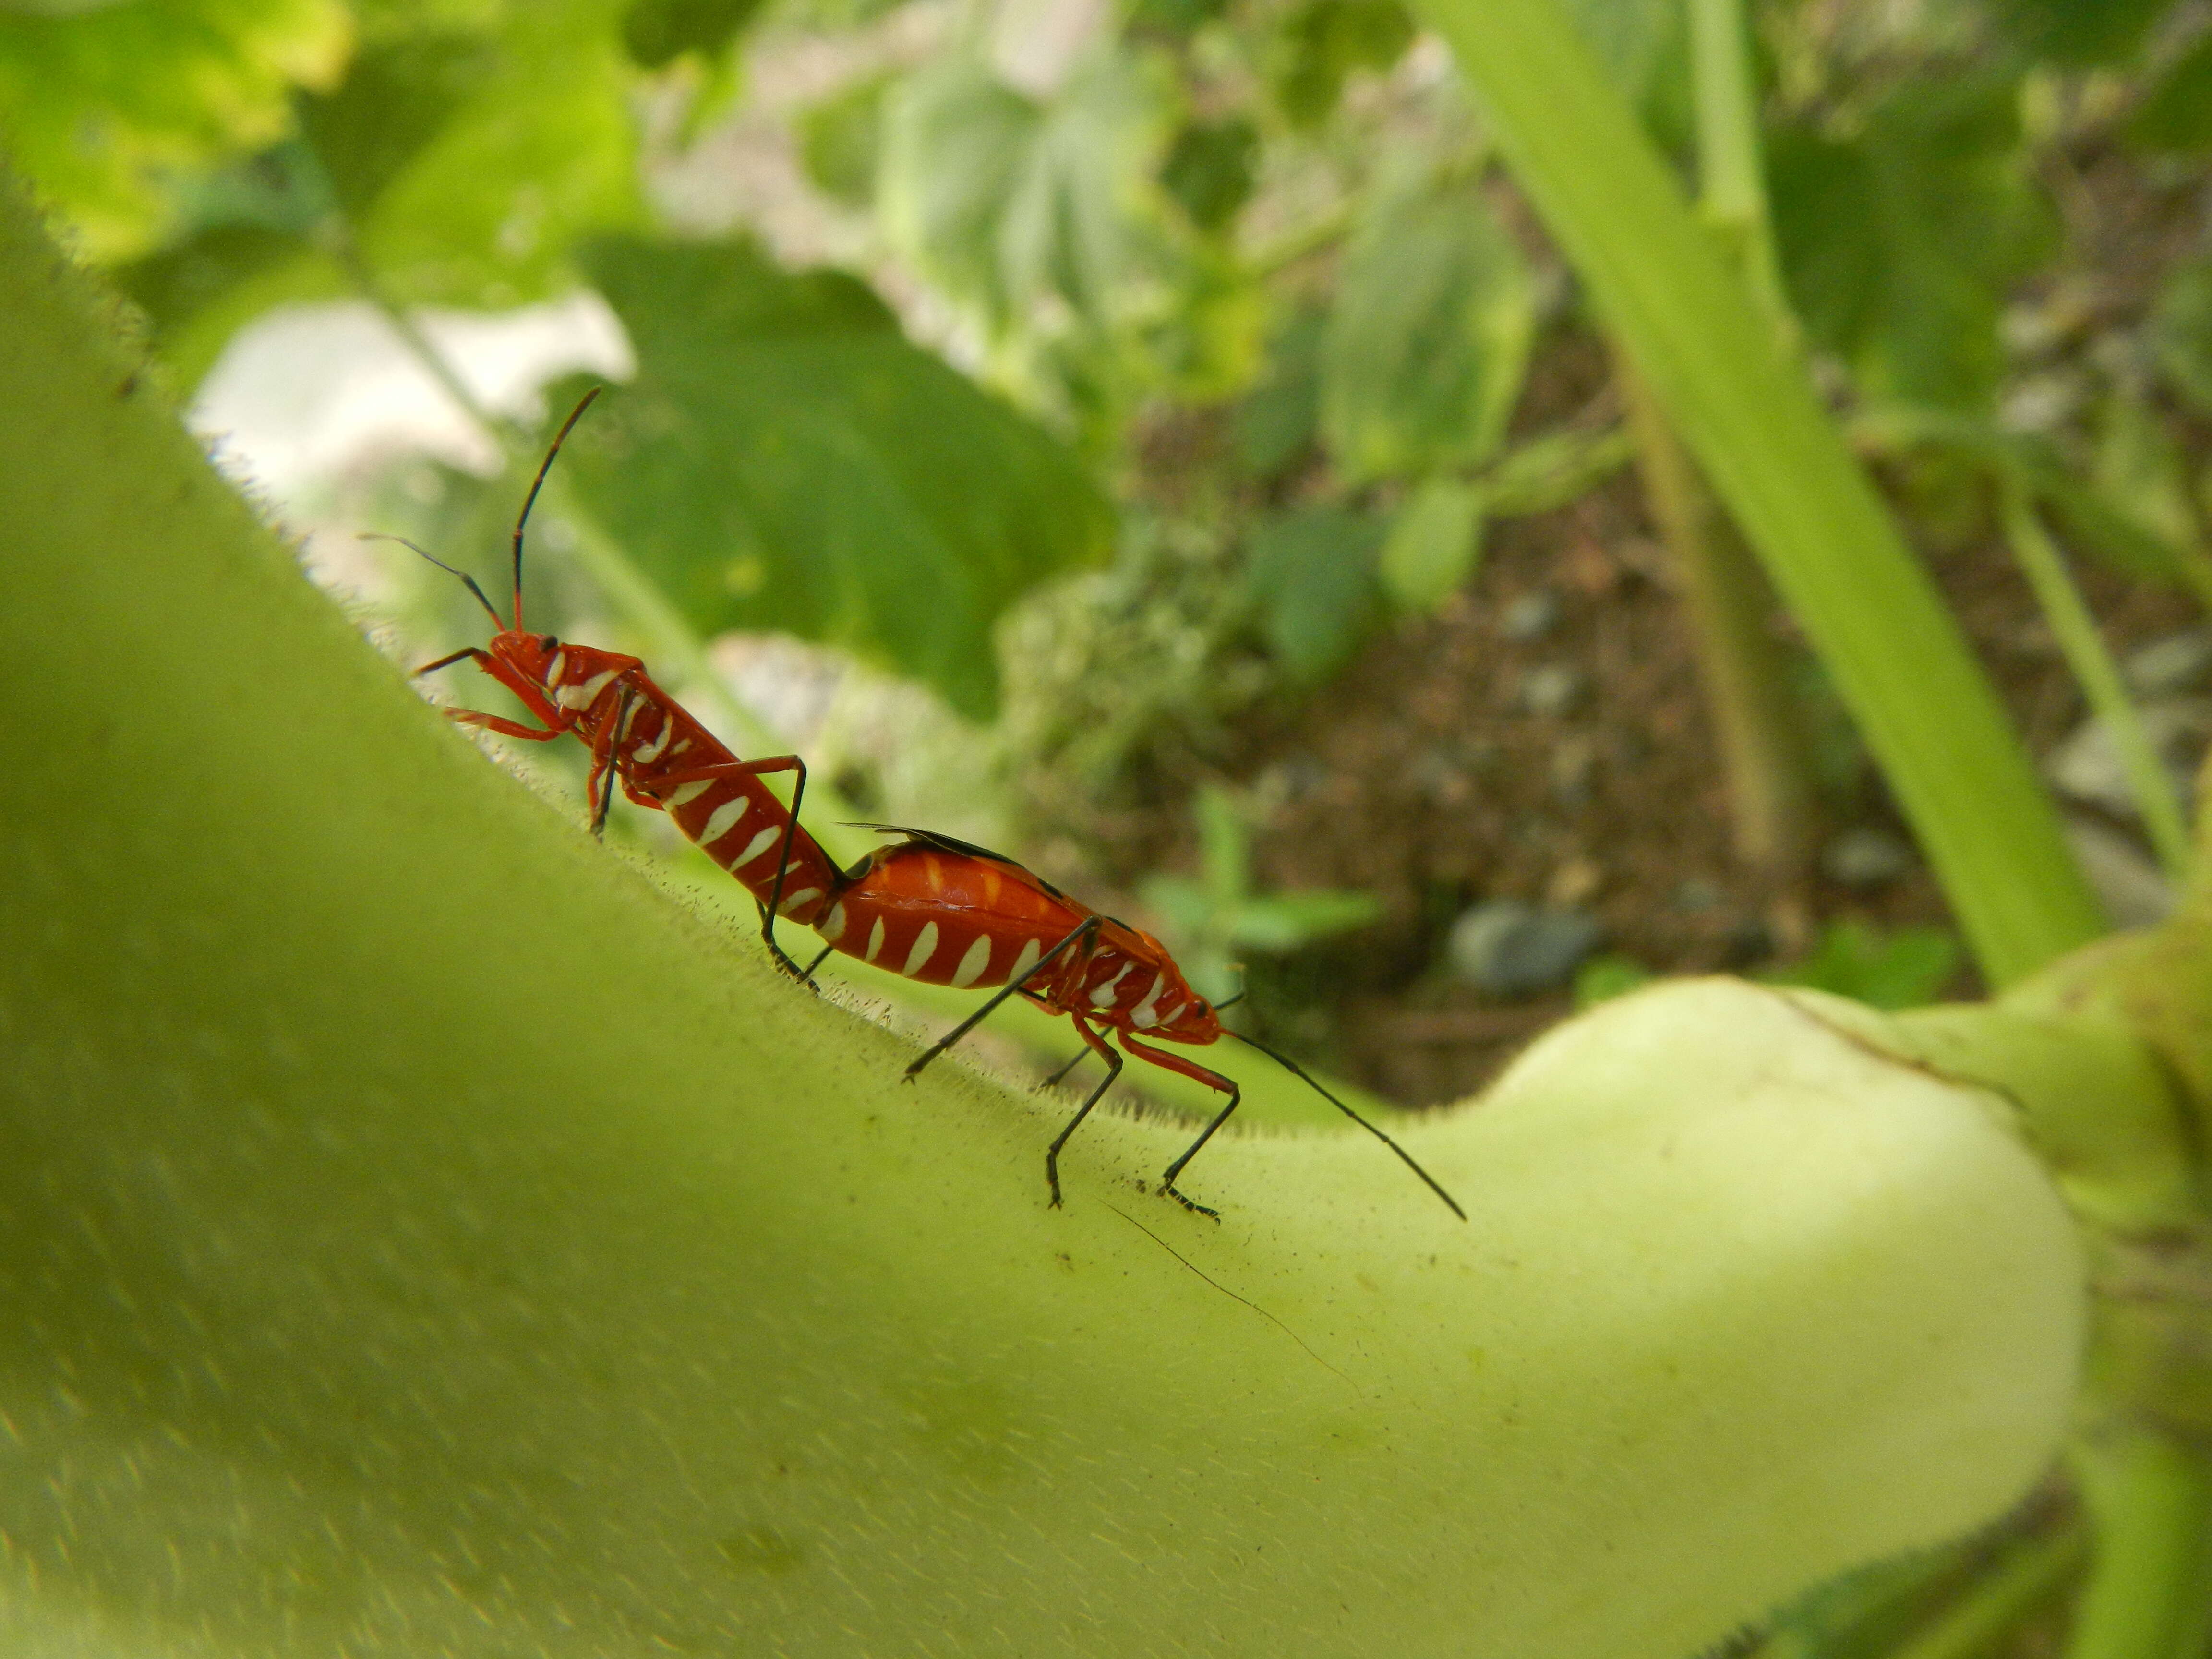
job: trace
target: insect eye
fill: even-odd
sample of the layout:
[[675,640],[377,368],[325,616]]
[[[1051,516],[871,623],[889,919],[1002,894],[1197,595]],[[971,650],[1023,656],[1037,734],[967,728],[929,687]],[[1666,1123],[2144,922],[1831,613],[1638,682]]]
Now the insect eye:
[[556,635],[548,635],[543,637],[543,648],[549,652],[559,649],[560,641]]

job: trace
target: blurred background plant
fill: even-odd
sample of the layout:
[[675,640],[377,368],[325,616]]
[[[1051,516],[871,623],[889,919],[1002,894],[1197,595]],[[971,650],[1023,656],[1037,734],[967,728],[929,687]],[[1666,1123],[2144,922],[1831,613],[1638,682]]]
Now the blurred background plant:
[[[636,651],[743,750],[805,750],[822,817],[910,821],[1000,846],[1160,932],[1213,993],[1255,974],[1241,1020],[1406,1106],[1460,1097],[1559,1012],[1661,974],[1741,969],[1899,1008],[2012,976],[2019,964],[1971,960],[1980,902],[1929,852],[1944,825],[1869,753],[1879,714],[1805,606],[1785,611],[1726,509],[1499,156],[1511,131],[1398,0],[19,0],[0,9],[0,122],[73,246],[109,271],[200,430],[301,543],[307,565],[407,660],[471,640],[482,622],[448,578],[356,531],[394,531],[484,569],[548,422],[587,378],[623,381],[580,431],[540,518],[528,603],[537,624]],[[2164,915],[2185,859],[2187,786],[2212,735],[2212,13],[2196,0],[1570,0],[1574,21],[1747,286],[1743,315],[1810,378],[1929,567],[2051,790],[2078,878],[2120,924]],[[665,823],[626,813],[617,831],[682,867]],[[580,757],[560,750],[511,758],[573,794]],[[1952,817],[1999,852],[2036,824]],[[2054,889],[2060,935],[2091,913]],[[2037,1554],[2045,1588],[2079,1552]]]

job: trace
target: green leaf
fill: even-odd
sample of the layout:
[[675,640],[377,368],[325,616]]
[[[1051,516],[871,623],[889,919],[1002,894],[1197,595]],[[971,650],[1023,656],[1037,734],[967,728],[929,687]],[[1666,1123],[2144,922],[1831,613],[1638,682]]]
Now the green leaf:
[[1397,0],[1308,0],[1288,18],[1279,37],[1273,82],[1276,100],[1295,126],[1319,126],[1335,109],[1346,77],[1356,69],[1385,70],[1394,64],[1411,42],[1415,30],[1411,16]]
[[2161,375],[2172,390],[2203,414],[2212,415],[2212,259],[2200,259],[2179,267],[2168,276],[2154,304],[2148,331],[2149,342]]
[[2169,9],[2173,0],[1987,0],[1987,9],[1999,35],[2031,59],[2075,70],[2118,63],[2134,56],[2153,25]]
[[[542,0],[509,15],[486,63],[471,66],[463,94],[430,137],[413,149],[357,217],[365,257],[388,290],[404,302],[499,307],[536,298],[575,280],[573,250],[586,236],[629,228],[643,222],[631,96],[635,74],[615,34],[612,0]],[[333,161],[334,173],[343,174],[353,164]]]
[[1051,100],[1041,103],[1003,83],[985,64],[956,53],[925,67],[902,82],[888,98],[879,188],[885,228],[929,276],[1000,331],[1026,319],[1040,301],[1054,296],[1093,322],[1103,320],[1124,293],[1139,256],[1144,199],[1161,142],[1164,105],[1152,80],[1127,56],[1104,51],[1084,60]]
[[67,219],[82,250],[104,262],[149,252],[171,233],[173,216],[168,179],[267,146],[289,130],[295,87],[329,85],[340,75],[352,45],[352,21],[340,0],[165,0],[164,3],[112,4],[45,16],[0,10],[0,102],[13,161],[33,179]]
[[1564,7],[1579,33],[1628,102],[1643,106],[1671,48],[1680,51],[1684,8],[1670,0],[1564,0]]
[[1383,589],[1398,606],[1409,611],[1432,612],[1462,586],[1472,574],[1481,553],[1486,495],[1480,487],[1449,479],[1435,479],[1421,484],[1407,496],[1393,520],[1379,562]]
[[1532,282],[1517,246],[1492,213],[1475,180],[1440,181],[1410,168],[1377,191],[1348,247],[1321,356],[1320,422],[1340,471],[1347,482],[1447,470],[1480,462],[1498,448],[1519,394],[1535,324]]
[[640,362],[636,382],[605,404],[573,440],[576,486],[697,629],[777,629],[842,646],[935,686],[956,708],[980,718],[993,710],[998,680],[990,628],[1007,602],[1037,582],[1103,554],[1110,534],[1110,512],[1073,461],[1046,434],[901,335],[895,319],[863,283],[836,272],[786,275],[748,245],[662,245],[622,238],[592,246],[586,268],[627,326]]
[[1233,945],[1254,950],[1283,953],[1297,950],[1316,940],[1368,925],[1382,915],[1382,906],[1371,894],[1352,890],[1310,889],[1288,890],[1247,899],[1229,916],[1229,939]]
[[2005,366],[1996,325],[2008,288],[2033,267],[2051,245],[2053,220],[2020,154],[2015,88],[2010,80],[1987,76],[1904,88],[1875,108],[1860,134],[1845,141],[1795,126],[1774,134],[1768,154],[1777,243],[1793,301],[1814,340],[1850,362],[1866,396],[1949,409],[1986,408]]
[[1328,319],[1324,312],[1309,309],[1297,312],[1273,343],[1261,381],[1237,405],[1234,421],[1238,463],[1247,471],[1261,479],[1271,479],[1288,470],[1308,453],[1315,441],[1319,418],[1319,356]]
[[2206,34],[2169,65],[2142,100],[2124,130],[2127,139],[2138,147],[2155,150],[2195,151],[2212,148],[2212,34]]
[[1807,987],[1854,999],[1879,1009],[1897,1010],[1915,1007],[1930,1002],[1955,975],[1962,955],[1956,938],[1946,928],[1911,927],[1883,933],[1863,921],[1846,918],[1824,928],[1813,952],[1799,963],[1758,975],[1768,983]]
[[649,70],[659,70],[687,52],[713,59],[720,58],[758,10],[763,0],[633,0],[621,20],[622,40],[633,63]]
[[1258,131],[1243,116],[1215,121],[1194,121],[1183,127],[1162,167],[1161,182],[1200,230],[1218,233],[1231,222],[1251,195],[1259,148]]
[[855,209],[867,206],[874,198],[882,137],[884,104],[890,77],[877,76],[862,80],[807,110],[799,120],[801,163],[810,181],[825,194]]
[[1300,511],[1263,526],[1250,538],[1249,577],[1266,642],[1291,680],[1309,684],[1319,684],[1342,665],[1372,623],[1376,611],[1376,563],[1383,533],[1378,520],[1339,508],[1322,507]]
[[1195,798],[1195,811],[1200,839],[1201,864],[1206,891],[1216,912],[1225,913],[1244,901],[1250,890],[1248,828],[1230,793],[1218,785],[1208,784],[1200,786]]

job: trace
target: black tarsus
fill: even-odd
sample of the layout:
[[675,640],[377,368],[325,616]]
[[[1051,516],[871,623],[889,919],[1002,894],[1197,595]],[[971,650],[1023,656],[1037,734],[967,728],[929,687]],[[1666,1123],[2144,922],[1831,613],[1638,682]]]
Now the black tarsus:
[[619,763],[617,756],[629,711],[636,695],[635,687],[624,682],[622,698],[614,720],[599,800],[596,804],[590,828],[595,838],[602,836],[605,826],[611,811]]
[[1092,1050],[1087,1047],[1079,1050],[1066,1062],[1048,1076],[1040,1086],[1043,1088],[1056,1087],[1064,1078],[1072,1073]]
[[762,907],[763,939],[776,964],[811,989],[818,990],[811,981],[811,966],[804,970],[781,948],[774,932],[776,913],[787,878],[790,853],[799,825],[799,814],[807,779],[807,770],[804,760],[795,755],[792,757],[795,779],[785,831],[780,844],[779,862],[768,903]]
[[[1057,1171],[1057,1159],[1064,1146],[1120,1075],[1124,1061],[1121,1054],[1101,1039],[1096,1042],[1096,1049],[1108,1063],[1107,1074],[1089,1094],[1047,1150],[1046,1166],[1050,1198],[1048,1207],[1062,1207],[1062,1194]],[[1089,1045],[1092,1034],[1078,1016],[1074,1017]],[[1085,1052],[1093,1051],[1087,1045]]]
[[909,1081],[939,1055],[950,1048],[1054,961],[1079,939],[1095,939],[1103,918],[1091,915],[1043,953],[1021,976],[1001,988],[975,1012],[905,1068],[904,1078]]
[[526,522],[546,477],[569,433],[589,406],[604,390],[604,386],[594,386],[583,396],[562,424],[538,470],[516,522],[512,538],[514,628],[518,633],[522,628],[521,599],[524,536]]
[[1219,1220],[1218,1212],[1194,1201],[1180,1192],[1175,1184],[1176,1178],[1237,1109],[1241,1102],[1241,1085],[1218,1073],[1209,1073],[1228,1086],[1230,1099],[1184,1152],[1168,1167],[1162,1176],[1160,1192],[1173,1198],[1188,1210]]
[[[362,540],[383,540],[396,543],[414,551],[437,568],[458,577],[501,631],[506,631],[507,624],[471,575],[438,559],[415,543],[404,538],[383,532],[361,532],[356,538]],[[438,665],[446,665],[465,653],[458,653]]]
[[[1437,1182],[1393,1139],[1334,1096],[1294,1060],[1240,1032],[1224,1029],[1225,1033],[1266,1054],[1303,1079],[1344,1114],[1389,1146],[1463,1222],[1468,1219],[1464,1210]],[[1169,1172],[1169,1181],[1197,1149],[1195,1145]],[[1210,1135],[1220,1119],[1206,1132]],[[1202,1146],[1206,1136],[1201,1136],[1199,1144]]]

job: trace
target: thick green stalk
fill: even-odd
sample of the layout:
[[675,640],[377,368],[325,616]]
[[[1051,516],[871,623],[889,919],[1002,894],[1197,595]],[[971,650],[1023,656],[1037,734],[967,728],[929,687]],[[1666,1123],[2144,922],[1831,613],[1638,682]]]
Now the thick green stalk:
[[2201,1452],[2169,1434],[2142,1428],[2114,1428],[2087,1437],[2076,1446],[2071,1461],[2097,1530],[2097,1546],[2089,1578],[2075,1607],[2065,1659],[2193,1659],[2203,1652],[2212,1603],[2212,1475]]
[[1756,88],[1741,0],[1688,0],[1692,69],[1697,116],[1700,215],[1727,240],[1755,296],[1782,337],[1794,337],[1794,325],[1780,279],[1764,180]]
[[2090,1544],[2087,1529],[2078,1524],[2019,1543],[1911,1640],[1887,1656],[1887,1659],[1977,1659],[1996,1649],[2019,1625],[2078,1576]]
[[2083,1312],[2080,1245],[2054,1188],[1984,1095],[1884,1059],[1771,991],[1713,980],[1626,997],[1540,1042],[1483,1109],[1407,1127],[1406,1143],[1469,1207],[1462,1224],[1365,1136],[1224,1137],[1183,1177],[1224,1218],[1191,1217],[1147,1189],[1186,1132],[1103,1113],[1068,1148],[1066,1209],[1045,1206],[1040,1154],[1060,1115],[948,1060],[901,1085],[913,1046],[773,975],[756,942],[685,915],[445,723],[300,574],[149,392],[17,195],[0,190],[0,497],[9,504],[0,654],[30,697],[0,749],[0,1650],[191,1659],[367,1653],[516,1654],[1462,1655],[1624,1659],[1697,1650],[1817,1577],[1989,1520],[2038,1478],[2067,1420]]
[[1583,281],[1612,330],[1761,560],[1829,670],[1912,823],[1986,975],[2005,984],[2102,931],[2106,923],[2064,842],[2053,807],[1957,626],[1806,381],[1765,329],[1745,325],[1759,305],[1686,205],[1680,190],[1554,0],[1420,0],[1418,9],[1445,35],[1478,92],[1515,174]]
[[1722,514],[1638,376],[1625,368],[1620,376],[1631,427],[1637,435],[1640,478],[1680,579],[1681,600],[1727,781],[1734,852],[1745,865],[1785,885],[1803,876],[1809,860],[1813,791],[1800,726],[1789,699],[1781,650],[1767,626],[1771,594],[1760,570]]
[[2182,806],[2092,614],[2067,570],[2063,556],[2045,528],[2022,483],[2007,481],[2002,511],[2007,540],[2091,709],[2112,744],[2150,840],[2170,879],[2186,880],[2191,859],[2191,840]]

